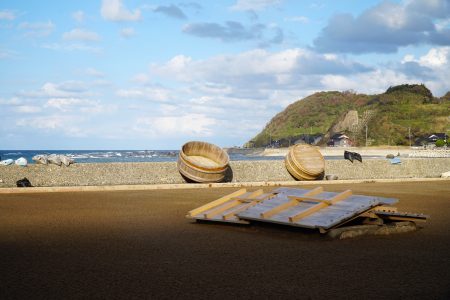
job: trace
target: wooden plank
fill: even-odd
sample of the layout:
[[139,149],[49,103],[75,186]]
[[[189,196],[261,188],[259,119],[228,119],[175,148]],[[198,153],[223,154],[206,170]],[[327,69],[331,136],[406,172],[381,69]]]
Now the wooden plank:
[[289,217],[289,222],[295,222],[303,218],[320,210],[324,208],[330,206],[324,202],[321,202],[309,208],[293,216]]
[[231,200],[229,201],[224,203],[216,207],[209,211],[204,214],[204,218],[207,219],[211,218],[231,208],[240,204],[242,203],[238,200]]
[[263,189],[259,189],[255,191],[250,194],[247,198],[255,198],[263,194],[264,194],[264,193]]
[[352,191],[351,190],[347,190],[343,192],[338,194],[330,199],[326,203],[330,205],[334,204],[347,198],[351,196],[352,195]]
[[228,220],[234,217],[236,217],[236,214],[249,208],[257,204],[256,200],[237,207],[233,210],[229,212],[228,213],[223,215],[222,218],[224,220]]
[[[298,204],[299,200],[295,199],[293,199],[289,201],[279,205],[267,211],[260,214],[261,218],[269,218],[274,215],[290,207],[294,206]],[[309,191],[304,194],[306,196],[313,196],[319,194],[323,192],[323,188],[322,187],[318,187],[314,189]]]
[[261,218],[269,218],[273,216],[274,215],[278,214],[278,213],[298,204],[298,201],[296,200],[290,200],[290,201],[283,203],[267,211],[260,214]]
[[222,197],[216,200],[199,207],[188,212],[188,217],[192,217],[221,204],[222,204],[228,201],[232,198],[240,196],[246,193],[246,189],[241,189],[228,195]]
[[351,190],[347,190],[331,198],[317,204],[293,216],[289,217],[289,222],[295,222],[318,211],[322,209],[345,199],[352,195],[352,191]]
[[253,192],[250,192],[237,197],[232,197],[236,200],[239,200],[243,202],[251,202],[255,200],[255,198],[256,198],[264,194],[263,190],[261,189],[259,189]]

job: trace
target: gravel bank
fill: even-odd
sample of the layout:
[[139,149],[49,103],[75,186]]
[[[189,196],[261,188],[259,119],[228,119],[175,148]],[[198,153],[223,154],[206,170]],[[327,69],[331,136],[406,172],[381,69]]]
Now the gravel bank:
[[[108,163],[74,164],[69,167],[50,165],[37,165],[33,164],[26,167],[12,166],[0,166],[0,187],[13,187],[18,179],[27,177],[34,186],[73,186],[106,185],[158,184],[172,184],[185,182],[178,172],[175,161],[166,163]],[[439,177],[441,173],[450,171],[450,158],[439,158],[435,159],[402,159],[402,165],[391,165],[387,159],[374,160],[367,160],[362,163],[357,161],[353,163],[345,160],[326,160],[326,174],[335,174],[340,179],[424,178]],[[234,161],[230,163],[232,171],[232,177],[231,181],[236,182],[293,181],[294,180],[285,169],[284,161]]]

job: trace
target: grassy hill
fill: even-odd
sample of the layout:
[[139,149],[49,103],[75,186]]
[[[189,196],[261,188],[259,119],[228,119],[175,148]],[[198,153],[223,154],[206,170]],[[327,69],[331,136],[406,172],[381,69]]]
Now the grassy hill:
[[[434,132],[447,132],[450,128],[450,92],[443,97],[439,98],[434,97],[428,88],[423,85],[405,85],[390,87],[384,94],[372,95],[358,94],[351,92],[320,92],[309,96],[290,105],[283,111],[277,114],[265,127],[262,132],[248,142],[246,146],[253,147],[264,147],[277,140],[286,141],[293,141],[304,135],[324,135],[325,137],[322,143],[326,143],[328,138],[338,130],[347,134],[359,145],[365,145],[365,124],[368,128],[368,137],[372,145],[409,145],[409,129],[413,139]],[[359,118],[353,126],[346,126],[344,121],[349,111],[356,111]]]

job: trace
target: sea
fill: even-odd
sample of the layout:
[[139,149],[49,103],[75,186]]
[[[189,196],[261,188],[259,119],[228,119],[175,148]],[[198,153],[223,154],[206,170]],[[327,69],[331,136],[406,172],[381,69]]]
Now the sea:
[[[62,154],[74,159],[75,163],[101,163],[124,162],[173,162],[177,161],[179,150],[0,150],[0,160],[12,159],[15,160],[21,157],[26,158],[29,164],[35,163],[33,162],[32,157],[39,154]],[[281,160],[285,157],[277,156],[266,156],[246,155],[238,153],[230,153],[229,156],[231,161],[246,160]]]

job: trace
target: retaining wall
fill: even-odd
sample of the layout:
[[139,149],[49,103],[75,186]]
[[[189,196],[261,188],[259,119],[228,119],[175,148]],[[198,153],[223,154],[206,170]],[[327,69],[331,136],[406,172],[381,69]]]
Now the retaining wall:
[[[166,163],[103,163],[75,164],[68,167],[63,166],[31,164],[26,167],[20,167],[15,165],[5,166],[0,166],[0,187],[11,187],[16,186],[16,181],[25,177],[29,179],[33,186],[73,186],[155,184],[173,184],[185,182],[178,172],[175,161]],[[379,179],[402,178],[429,178],[440,177],[441,173],[450,171],[450,158],[416,159],[402,159],[402,165],[391,165],[388,159],[366,160],[361,163],[357,161],[353,163],[346,160],[326,160],[325,173],[337,175],[339,179]],[[233,182],[295,181],[286,170],[283,159],[274,161],[234,161],[230,163],[232,174],[229,174],[229,179]]]

